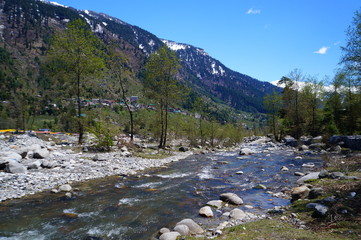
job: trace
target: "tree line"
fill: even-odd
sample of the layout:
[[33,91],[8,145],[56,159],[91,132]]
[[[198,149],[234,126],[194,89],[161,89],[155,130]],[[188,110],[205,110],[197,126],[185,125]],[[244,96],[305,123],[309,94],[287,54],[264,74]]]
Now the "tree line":
[[[279,139],[281,136],[290,135],[298,138],[304,135],[312,135],[310,136],[324,135],[328,136],[341,134],[346,135],[361,134],[361,47],[360,43],[361,35],[361,11],[356,11],[352,24],[346,31],[347,37],[347,42],[346,46],[342,47],[343,54],[340,63],[340,68],[332,78],[327,77],[321,81],[313,76],[308,76],[298,69],[293,70],[286,76],[282,77],[278,83],[283,89],[282,93],[274,92],[266,96],[264,100],[264,104],[269,113],[269,124],[271,132]],[[326,88],[325,83],[330,85]]]

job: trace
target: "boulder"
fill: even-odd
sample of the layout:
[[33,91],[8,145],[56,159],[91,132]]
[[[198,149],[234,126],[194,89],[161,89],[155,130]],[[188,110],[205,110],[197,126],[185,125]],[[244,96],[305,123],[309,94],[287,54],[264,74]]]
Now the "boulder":
[[191,219],[183,219],[183,220],[177,223],[176,225],[183,225],[181,224],[188,226],[189,230],[190,230],[190,234],[202,234],[204,231],[200,226]]
[[123,157],[131,157],[132,154],[128,151],[123,151],[125,152],[121,152],[120,155]]
[[61,185],[59,188],[59,191],[65,192],[69,192],[73,189],[72,188],[69,184],[63,184],[65,185]]
[[179,149],[180,152],[186,152],[190,150],[187,148],[187,147],[181,146]]
[[211,207],[207,206],[203,207],[199,210],[199,215],[204,216],[202,217],[212,218],[214,215],[212,210]]
[[207,202],[206,205],[217,208],[218,209],[222,208],[223,202],[220,200],[214,200]]
[[303,185],[303,186],[293,188],[291,192],[291,198],[292,198],[291,200],[292,202],[297,200],[300,199],[304,199],[308,197],[309,195],[310,190],[307,186]]
[[11,152],[6,152],[0,153],[0,164],[6,163],[10,161],[11,160],[19,162],[22,158],[23,157],[19,154],[15,152],[13,152],[9,151]]
[[175,231],[179,233],[181,233],[179,234],[185,236],[189,235],[190,231],[188,226],[183,224],[178,224],[180,225],[176,225],[174,228],[174,232]]
[[326,145],[327,144],[321,143],[314,143],[310,145],[309,148],[310,150],[317,151],[322,151],[320,150],[325,149]]
[[309,168],[314,168],[315,166],[315,164],[313,163],[306,163],[302,164],[302,167]]
[[305,174],[301,172],[295,172],[294,175],[297,176],[304,176]]
[[322,169],[324,170],[321,170],[319,174],[319,178],[327,178],[329,175],[328,171],[326,169]]
[[236,205],[240,205],[243,204],[243,201],[237,194],[233,193],[224,193],[220,195],[220,200],[221,200],[228,203]]
[[289,171],[289,170],[286,166],[282,166],[280,170],[281,171]]
[[12,173],[25,173],[27,172],[27,168],[23,165],[14,160],[10,160],[6,163],[5,172]]
[[164,227],[163,229],[162,227],[159,231],[160,234],[163,234],[169,232],[171,231],[169,229]]
[[234,220],[244,220],[248,217],[246,213],[242,210],[237,208],[235,209],[233,209],[230,213],[229,217]]
[[283,138],[283,142],[284,142],[286,146],[297,147],[298,143],[298,141],[294,138],[291,136],[287,136]]
[[313,212],[312,217],[316,218],[325,217],[327,214],[329,209],[328,208],[328,207],[322,204],[316,203],[310,203],[306,205],[307,208],[311,208],[315,209],[314,214]]
[[262,184],[259,184],[254,187],[252,188],[255,189],[263,189],[264,190],[268,188],[266,186]]
[[329,176],[331,179],[340,179],[345,176],[344,173],[340,172],[331,172]]
[[313,199],[318,198],[318,197],[323,195],[324,194],[324,190],[321,188],[312,188],[309,193],[308,199],[309,197],[309,199]]
[[159,238],[159,240],[176,240],[178,236],[180,236],[182,235],[178,232],[169,232],[162,234]]
[[106,161],[106,159],[104,158],[99,157],[99,155],[97,154],[93,157],[93,161]]
[[27,168],[28,169],[40,169],[42,164],[43,163],[39,160],[35,160],[37,161],[26,162],[28,163],[24,164]]
[[305,151],[309,150],[309,147],[305,145],[303,145],[299,147],[299,151]]
[[323,137],[322,136],[319,136],[312,138],[312,143],[322,143]]
[[43,160],[41,165],[43,168],[47,168],[50,169],[55,167],[57,163],[53,161]]
[[33,158],[40,159],[48,158],[50,154],[48,150],[44,148],[40,149],[38,149],[33,152]]
[[239,155],[250,155],[254,153],[251,149],[247,148],[242,148],[239,153]]
[[301,184],[305,182],[304,181],[315,179],[319,179],[319,173],[321,172],[312,172],[302,177],[296,181],[297,184]]
[[128,148],[125,146],[124,145],[121,149],[120,148],[121,152],[128,152]]
[[329,139],[329,143],[332,144],[342,145],[340,144],[343,143],[342,146],[346,148],[349,148],[353,150],[361,150],[361,135],[354,135],[352,136],[333,136]]

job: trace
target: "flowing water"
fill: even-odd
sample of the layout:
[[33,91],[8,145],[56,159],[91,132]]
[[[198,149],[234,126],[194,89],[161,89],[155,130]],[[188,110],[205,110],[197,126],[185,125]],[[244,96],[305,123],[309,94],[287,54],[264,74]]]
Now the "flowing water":
[[[123,177],[109,177],[75,185],[79,190],[74,193],[74,197],[69,199],[60,194],[43,193],[32,197],[9,201],[0,205],[0,240],[9,239],[125,239],[151,239],[161,227],[173,227],[175,223],[185,218],[191,218],[205,226],[216,224],[221,214],[217,211],[214,219],[205,219],[198,216],[198,209],[211,200],[218,200],[221,193],[228,192],[233,192],[241,196],[245,203],[255,208],[248,210],[257,213],[263,213],[268,209],[278,206],[288,204],[289,200],[272,197],[267,191],[278,192],[286,186],[291,187],[298,177],[293,176],[295,171],[305,172],[308,170],[301,167],[303,163],[312,162],[321,167],[321,161],[318,157],[304,156],[302,160],[295,160],[294,152],[281,150],[272,152],[263,152],[241,158],[236,152],[224,152],[212,154],[190,156],[186,159],[171,164],[166,168],[151,169],[143,172],[139,176]],[[267,186],[267,190],[253,189],[258,183]],[[279,171],[282,166],[286,166],[291,170],[286,172]],[[235,174],[239,171],[243,171],[243,175]]]

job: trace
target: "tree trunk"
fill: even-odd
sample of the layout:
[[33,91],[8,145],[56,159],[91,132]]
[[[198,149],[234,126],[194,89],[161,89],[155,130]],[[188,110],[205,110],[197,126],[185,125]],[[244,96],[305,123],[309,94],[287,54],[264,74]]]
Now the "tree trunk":
[[79,132],[78,143],[79,145],[82,144],[83,138],[83,126],[81,118],[81,107],[80,90],[80,76],[78,73],[77,80],[77,94],[78,112],[78,128]]

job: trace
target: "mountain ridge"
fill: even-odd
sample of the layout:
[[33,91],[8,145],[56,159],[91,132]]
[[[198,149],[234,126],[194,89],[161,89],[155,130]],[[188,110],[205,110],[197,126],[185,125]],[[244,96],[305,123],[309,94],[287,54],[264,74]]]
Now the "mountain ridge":
[[[79,10],[50,1],[38,0],[30,0],[25,3],[19,0],[1,0],[4,12],[7,18],[7,23],[1,23],[2,28],[1,35],[6,43],[14,48],[20,49],[19,42],[23,41],[26,49],[31,49],[39,52],[39,49],[43,48],[43,53],[48,47],[48,42],[39,40],[39,35],[50,35],[53,27],[64,28],[66,23],[77,18],[82,18],[90,25],[94,33],[105,42],[108,42],[115,38],[119,41],[119,48],[126,52],[132,63],[136,72],[140,73],[149,55],[154,52],[161,46],[165,44],[177,53],[181,61],[183,68],[181,76],[183,82],[188,83],[196,88],[194,90],[206,93],[213,99],[218,99],[228,105],[237,110],[249,112],[264,112],[263,103],[263,97],[274,90],[280,89],[267,82],[262,82],[247,75],[231,70],[219,61],[213,58],[201,48],[186,44],[181,44],[174,41],[162,39],[151,33],[137,26],[125,22],[117,18],[104,13],[98,13],[94,11],[86,10]],[[18,30],[19,41],[17,43],[17,38],[10,34],[13,30]],[[2,22],[6,21],[4,16]],[[26,23],[31,20],[33,23]],[[43,33],[48,30],[50,33]],[[15,39],[15,43],[11,42]]]

